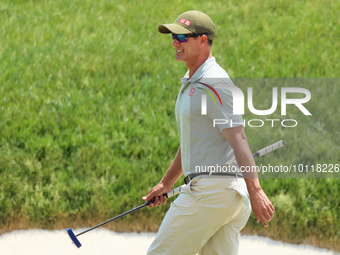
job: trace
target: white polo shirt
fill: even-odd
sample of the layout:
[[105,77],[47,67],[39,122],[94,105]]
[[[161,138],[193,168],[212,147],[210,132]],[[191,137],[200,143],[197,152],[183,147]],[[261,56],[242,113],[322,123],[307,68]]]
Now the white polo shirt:
[[210,58],[203,63],[188,81],[189,70],[181,80],[182,86],[177,98],[175,109],[180,138],[182,167],[184,176],[194,173],[205,172],[241,172],[237,164],[233,150],[222,134],[222,130],[226,128],[230,128],[243,125],[242,115],[233,115],[233,97],[230,90],[231,86],[235,86],[230,79],[227,73],[216,63],[215,58]]

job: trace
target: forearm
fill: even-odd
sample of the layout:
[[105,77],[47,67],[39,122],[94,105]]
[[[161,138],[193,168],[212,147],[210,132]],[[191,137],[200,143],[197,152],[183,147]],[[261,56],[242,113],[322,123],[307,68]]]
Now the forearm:
[[172,163],[164,175],[161,181],[159,182],[161,183],[168,189],[170,190],[175,183],[181,176],[183,174],[182,170],[181,159],[181,148],[180,146],[175,157]]
[[[260,190],[261,188],[259,181],[257,172],[252,170],[254,170],[256,165],[248,144],[247,140],[244,136],[242,139],[240,139],[238,143],[235,143],[233,148],[236,159],[239,166],[241,170],[243,170],[243,175],[246,182],[249,193]],[[250,170],[248,171],[244,171],[245,169]]]
[[[256,165],[248,144],[248,142],[243,128],[238,127],[231,129],[226,129],[222,131],[223,136],[224,136],[233,149],[237,163],[243,173],[244,178],[246,182],[249,193],[252,193],[253,191],[262,190],[259,182],[257,171],[251,171],[254,170]],[[245,170],[251,170],[249,171],[243,171]]]

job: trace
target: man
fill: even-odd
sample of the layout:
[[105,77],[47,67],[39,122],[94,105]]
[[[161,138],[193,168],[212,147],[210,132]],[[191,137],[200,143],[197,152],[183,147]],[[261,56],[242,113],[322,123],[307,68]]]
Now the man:
[[[162,179],[143,199],[148,201],[155,198],[155,202],[150,207],[162,205],[166,202],[166,197],[161,195],[170,191],[173,185],[184,172],[186,186],[178,197],[171,205],[147,254],[151,255],[156,254],[202,254],[237,254],[239,232],[246,224],[252,209],[258,221],[267,227],[274,214],[274,208],[261,188],[256,173],[249,172],[242,175],[241,169],[245,167],[254,167],[255,163],[248,145],[241,116],[232,114],[233,101],[231,90],[233,85],[227,74],[216,62],[211,53],[212,43],[215,37],[215,26],[212,20],[204,13],[197,11],[189,11],[180,15],[173,24],[160,25],[158,31],[165,34],[172,33],[173,41],[172,45],[176,51],[176,60],[184,62],[189,70],[182,80],[182,86],[177,99],[175,112],[179,130],[180,140],[180,147],[175,158]],[[227,119],[229,124],[214,125],[214,119]],[[206,94],[212,95],[207,99]],[[214,97],[219,98],[215,102]],[[204,101],[205,107],[201,106]]]

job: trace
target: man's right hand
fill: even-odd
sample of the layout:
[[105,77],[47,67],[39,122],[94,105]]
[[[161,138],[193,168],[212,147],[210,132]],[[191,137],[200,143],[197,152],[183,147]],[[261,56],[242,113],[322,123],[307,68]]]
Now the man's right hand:
[[146,201],[151,201],[149,200],[155,199],[155,202],[150,204],[149,205],[150,208],[156,206],[162,205],[165,204],[167,198],[166,197],[164,194],[168,193],[171,189],[165,187],[163,183],[159,183],[149,191],[147,196],[143,197],[142,199]]

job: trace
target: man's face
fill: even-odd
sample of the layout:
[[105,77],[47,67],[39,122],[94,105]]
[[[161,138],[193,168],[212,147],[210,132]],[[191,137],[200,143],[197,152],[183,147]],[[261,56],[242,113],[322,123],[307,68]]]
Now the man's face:
[[176,60],[178,61],[182,61],[186,63],[189,63],[196,60],[199,53],[199,41],[197,37],[191,37],[187,39],[187,42],[182,42],[184,43],[179,42],[176,38],[175,40],[174,38],[172,46],[175,48],[176,52]]

